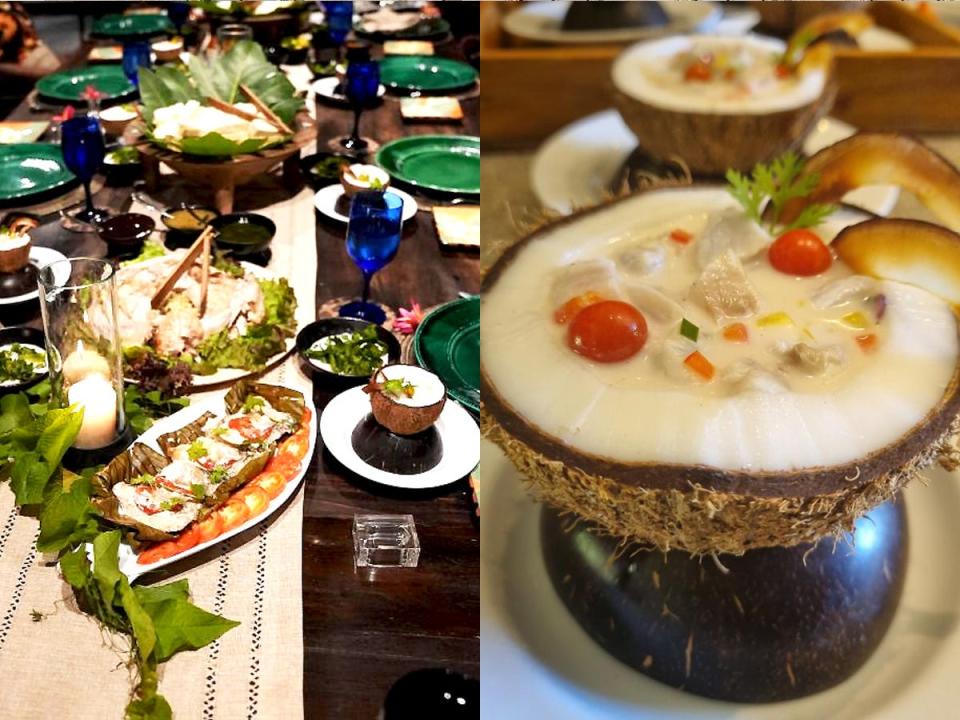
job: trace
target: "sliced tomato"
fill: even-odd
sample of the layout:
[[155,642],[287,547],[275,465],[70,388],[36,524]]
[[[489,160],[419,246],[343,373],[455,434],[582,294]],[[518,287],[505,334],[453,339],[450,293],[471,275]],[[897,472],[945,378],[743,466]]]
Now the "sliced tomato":
[[177,553],[177,541],[172,540],[170,541],[165,541],[153,546],[138,554],[137,561],[138,564],[146,565],[154,563],[171,557]]
[[264,472],[278,474],[285,478],[293,477],[300,470],[300,460],[293,456],[285,452],[280,452],[271,459]]
[[232,500],[218,510],[223,524],[223,532],[226,532],[242,525],[250,516],[250,512],[246,505],[241,501],[237,502]]
[[684,72],[684,79],[688,81],[709,81],[712,76],[712,71],[710,65],[702,60],[697,60],[689,65]]
[[768,257],[772,266],[782,273],[801,276],[812,276],[825,272],[831,265],[833,260],[831,252],[818,235],[807,229],[796,229],[782,234],[769,248]]
[[252,420],[249,416],[245,415],[235,418],[231,418],[228,422],[228,427],[238,432],[245,439],[252,442],[260,442],[267,438],[271,432],[270,428],[260,430],[254,425]]
[[201,541],[198,523],[193,523],[184,530],[174,542],[177,555],[196,546]]
[[258,486],[254,485],[247,488],[248,491],[243,498],[243,501],[250,513],[250,517],[255,517],[264,511],[270,503],[270,497],[266,491]]
[[203,520],[196,524],[199,539],[198,544],[210,541],[220,536],[223,531],[223,520],[219,512],[212,512]]
[[309,444],[309,438],[304,434],[299,432],[289,438],[281,445],[280,449],[281,453],[289,455],[293,457],[298,461],[302,459],[306,454]]
[[262,474],[254,481],[256,485],[264,491],[270,499],[277,497],[283,490],[287,483],[287,476],[281,472],[278,471],[274,472],[266,472]]

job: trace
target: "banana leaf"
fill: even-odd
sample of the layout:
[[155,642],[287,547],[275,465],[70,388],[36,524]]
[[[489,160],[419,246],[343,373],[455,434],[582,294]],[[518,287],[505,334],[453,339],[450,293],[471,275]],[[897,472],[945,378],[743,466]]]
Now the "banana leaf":
[[292,416],[298,424],[302,421],[305,408],[305,401],[302,393],[294,390],[273,385],[258,382],[247,379],[241,379],[227,392],[224,402],[229,413],[237,413],[242,409],[247,398],[251,395],[257,395],[264,398],[276,409]]
[[[262,471],[274,453],[276,447],[272,444],[257,454],[244,457],[240,464],[231,468],[227,477],[216,486],[216,490],[201,501],[208,507],[214,507],[224,502],[235,491],[250,481]],[[172,452],[175,447],[190,443],[204,435],[202,428],[207,421],[215,415],[207,412],[191,423],[176,431],[164,434],[157,439],[167,458],[172,458]]]
[[290,137],[281,135],[235,142],[213,132],[197,138],[186,138],[177,145],[152,137],[153,115],[156,109],[177,103],[203,99],[208,96],[230,103],[246,100],[239,89],[241,83],[246,85],[279,117],[289,126],[293,126],[296,114],[306,106],[283,72],[267,60],[261,47],[253,41],[246,40],[237,43],[227,53],[208,59],[191,54],[188,67],[163,66],[154,70],[141,68],[139,73],[142,114],[146,122],[148,136],[156,143],[185,154],[205,156],[229,156],[252,152],[287,141]]
[[95,497],[91,501],[100,515],[108,521],[131,530],[132,539],[138,542],[157,542],[172,539],[175,535],[154,528],[127,517],[120,512],[118,498],[111,492],[115,483],[126,482],[145,473],[155,475],[170,463],[168,459],[162,454],[143,444],[137,443],[123,453],[115,458],[104,468],[95,475],[92,484]]
[[163,434],[156,439],[166,457],[168,464],[172,458],[172,449],[180,445],[189,444],[203,435],[202,428],[205,423],[216,415],[208,411],[204,413],[194,421],[178,430]]

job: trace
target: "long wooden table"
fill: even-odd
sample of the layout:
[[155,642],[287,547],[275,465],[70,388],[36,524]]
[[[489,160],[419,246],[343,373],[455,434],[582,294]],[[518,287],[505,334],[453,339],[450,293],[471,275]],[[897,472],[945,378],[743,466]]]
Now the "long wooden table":
[[[479,529],[466,480],[433,492],[401,492],[369,483],[351,473],[330,456],[319,440],[305,483],[303,547],[304,705],[306,718],[374,718],[390,685],[404,673],[424,667],[447,667],[479,678]],[[397,258],[373,278],[372,298],[394,307],[408,307],[412,298],[426,308],[457,298],[459,292],[479,293],[479,261],[476,252],[441,249],[430,212],[421,211],[406,226]],[[412,513],[423,549],[418,569],[378,570],[374,577],[353,571],[351,527],[354,513]],[[345,252],[345,227],[318,217],[316,231],[318,262],[316,297],[318,307],[332,297],[356,295],[361,288],[361,274]],[[387,97],[379,107],[364,113],[360,131],[382,143],[405,135],[434,133],[479,134],[477,98],[463,99],[465,119],[461,125],[403,124],[396,98]],[[52,214],[35,234],[37,244],[55,247],[69,256],[106,256],[106,245],[93,234],[67,232]],[[348,133],[353,117],[349,110],[318,105],[318,146],[323,150],[329,138]],[[94,198],[97,205],[123,209],[131,194],[130,188],[103,187]],[[18,313],[0,309],[0,324],[40,324],[39,311],[35,304]],[[8,120],[45,119],[52,113],[32,111],[27,99],[9,115]],[[320,412],[335,393],[318,381],[314,383],[314,400]],[[449,199],[423,197],[414,193],[423,208]],[[254,194],[242,191],[235,209],[243,210]],[[450,54],[456,49],[451,44],[437,53]],[[203,193],[192,190],[193,198],[203,200]]]

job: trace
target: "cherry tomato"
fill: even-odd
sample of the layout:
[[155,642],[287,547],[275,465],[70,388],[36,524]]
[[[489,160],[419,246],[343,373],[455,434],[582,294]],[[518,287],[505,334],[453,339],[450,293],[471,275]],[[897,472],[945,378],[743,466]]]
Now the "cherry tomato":
[[810,276],[819,274],[829,269],[832,263],[832,256],[829,249],[815,233],[805,229],[798,229],[789,231],[780,236],[771,246],[768,252],[768,257],[772,266],[779,271],[788,274],[803,276]]
[[567,341],[570,348],[575,352],[598,362],[616,362],[624,360],[636,354],[643,348],[648,336],[647,324],[643,315],[633,305],[620,301],[602,301],[582,309],[574,318],[569,327]]
[[701,60],[697,60],[688,66],[685,71],[684,76],[685,80],[690,81],[709,81],[712,75],[712,71],[709,64]]
[[602,301],[604,298],[593,291],[589,291],[570,299],[557,309],[554,313],[554,321],[559,324],[565,324],[574,317],[584,308],[592,304]]

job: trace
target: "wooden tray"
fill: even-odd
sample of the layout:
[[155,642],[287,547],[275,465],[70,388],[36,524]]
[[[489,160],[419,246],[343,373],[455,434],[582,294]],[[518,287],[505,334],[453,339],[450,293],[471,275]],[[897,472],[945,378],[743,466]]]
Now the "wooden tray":
[[[612,106],[611,63],[623,46],[511,47],[512,41],[501,28],[502,14],[510,11],[512,3],[485,2],[481,4],[481,73],[486,85],[479,102],[485,149],[530,147],[574,120]],[[917,46],[910,51],[884,52],[839,48],[836,53],[837,98],[831,115],[862,129],[919,132],[960,131],[960,84],[951,80],[960,76],[960,31],[902,3],[878,2],[866,4],[877,25],[901,34]]]

